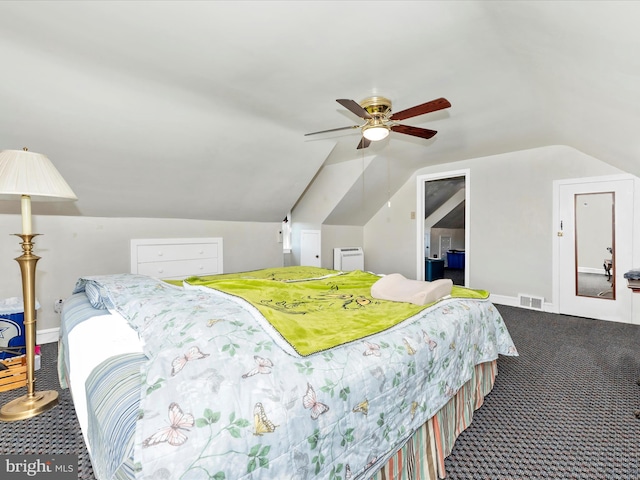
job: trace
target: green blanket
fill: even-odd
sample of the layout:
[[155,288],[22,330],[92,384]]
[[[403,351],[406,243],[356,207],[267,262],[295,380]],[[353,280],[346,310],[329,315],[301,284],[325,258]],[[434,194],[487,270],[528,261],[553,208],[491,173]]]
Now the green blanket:
[[[247,272],[200,277],[191,277],[185,281],[190,284],[209,287],[241,298],[251,303],[296,351],[303,357],[386,330],[422,311],[431,305],[420,306],[408,303],[379,300],[371,297],[371,286],[381,277],[367,272],[355,271],[345,273],[312,267],[286,267]],[[489,292],[454,286],[451,293],[453,297],[487,299]]]
[[[295,266],[291,267],[278,267],[235,273],[213,275],[200,277],[196,276],[190,277],[185,280],[188,284],[201,285],[215,280],[228,279],[265,279],[283,282],[290,282],[311,280],[333,275],[339,275],[344,273],[340,271],[308,266]],[[185,281],[181,280],[164,279],[165,282],[178,286],[182,286]]]

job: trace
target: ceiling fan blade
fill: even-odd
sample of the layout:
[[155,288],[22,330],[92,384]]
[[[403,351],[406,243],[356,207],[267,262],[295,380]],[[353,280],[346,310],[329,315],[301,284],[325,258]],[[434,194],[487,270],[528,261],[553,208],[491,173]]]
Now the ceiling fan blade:
[[391,130],[398,133],[401,133],[427,139],[431,138],[438,132],[436,131],[412,126],[402,125],[391,126]]
[[347,99],[337,99],[336,101],[356,115],[364,119],[372,119],[373,117],[361,106],[353,100]]
[[332,129],[315,132],[305,134],[304,136],[314,135],[316,134],[332,132],[343,130],[358,128],[360,128],[360,126],[356,125],[353,126],[343,127]]
[[392,120],[401,120],[436,111],[451,107],[450,102],[444,98],[439,98],[423,104],[415,106],[410,108],[393,114],[390,118]]
[[371,141],[363,136],[361,139],[361,140],[358,145],[357,149],[361,149],[366,148],[370,145]]

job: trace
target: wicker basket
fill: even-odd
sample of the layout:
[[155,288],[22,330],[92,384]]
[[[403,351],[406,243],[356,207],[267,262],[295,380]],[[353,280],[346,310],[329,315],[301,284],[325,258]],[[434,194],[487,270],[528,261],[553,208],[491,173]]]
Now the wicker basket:
[[26,355],[14,357],[0,361],[2,363],[9,368],[6,370],[0,370],[0,392],[6,391],[25,386],[27,382],[27,376]]

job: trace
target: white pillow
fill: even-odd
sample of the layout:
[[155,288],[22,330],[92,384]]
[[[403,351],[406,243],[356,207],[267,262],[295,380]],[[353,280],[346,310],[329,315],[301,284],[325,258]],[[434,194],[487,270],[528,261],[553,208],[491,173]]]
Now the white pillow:
[[395,273],[384,276],[371,286],[371,296],[378,299],[411,303],[418,305],[426,305],[434,302],[446,296],[451,294],[453,282],[449,279],[441,279],[429,282],[408,279],[399,273]]

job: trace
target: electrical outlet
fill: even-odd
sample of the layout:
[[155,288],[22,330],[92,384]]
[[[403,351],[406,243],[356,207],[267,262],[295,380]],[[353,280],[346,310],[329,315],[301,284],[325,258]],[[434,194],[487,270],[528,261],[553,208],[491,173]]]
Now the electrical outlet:
[[64,299],[58,299],[54,301],[54,312],[59,314],[62,310],[62,306],[64,301]]

